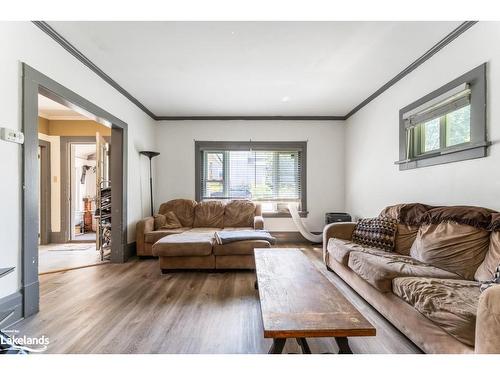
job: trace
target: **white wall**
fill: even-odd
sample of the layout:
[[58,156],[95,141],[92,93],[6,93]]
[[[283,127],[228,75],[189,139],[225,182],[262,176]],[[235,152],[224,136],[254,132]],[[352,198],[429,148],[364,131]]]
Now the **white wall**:
[[[109,112],[127,123],[129,127],[128,138],[128,241],[133,242],[135,235],[135,221],[146,215],[148,208],[148,198],[147,181],[144,174],[137,171],[147,171],[147,159],[139,156],[137,151],[152,148],[154,136],[154,122],[133,104],[68,53],[60,46],[30,22],[0,22],[0,108],[0,126],[21,130],[21,100],[22,96],[21,75],[21,62],[24,62]],[[12,143],[0,142],[0,172],[2,179],[0,186],[0,195],[2,199],[2,208],[0,212],[0,267],[16,266],[16,271],[0,280],[0,298],[15,292],[20,286],[21,264],[21,226],[22,212],[21,208],[22,190],[22,146]]]
[[[467,31],[421,66],[349,119],[346,128],[346,209],[355,215],[367,217],[377,215],[384,206],[400,202],[420,202],[432,204],[461,204],[485,206],[494,209],[500,209],[500,151],[497,144],[500,137],[500,108],[498,104],[500,89],[500,22],[480,22]],[[490,155],[485,158],[404,171],[400,171],[394,163],[398,158],[398,113],[400,109],[484,62],[488,63],[487,83],[488,89],[488,139],[494,143],[490,148]]]
[[[324,222],[324,213],[330,211],[342,211],[344,207],[344,127],[342,122],[324,121],[182,121],[176,122],[165,121],[159,122],[156,134],[156,150],[162,154],[153,160],[155,165],[156,209],[163,202],[176,198],[186,198],[195,199],[195,161],[194,140],[205,141],[273,141],[308,141],[307,152],[307,201],[309,216],[305,221],[310,230],[322,230]],[[298,231],[290,218],[266,218],[265,222],[267,230],[282,231]]]

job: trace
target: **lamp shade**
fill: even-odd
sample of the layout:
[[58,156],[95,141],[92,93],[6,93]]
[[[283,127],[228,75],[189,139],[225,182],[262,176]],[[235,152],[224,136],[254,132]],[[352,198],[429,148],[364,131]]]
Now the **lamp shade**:
[[140,151],[139,153],[146,156],[150,159],[156,156],[160,155],[160,153],[159,152],[151,151]]

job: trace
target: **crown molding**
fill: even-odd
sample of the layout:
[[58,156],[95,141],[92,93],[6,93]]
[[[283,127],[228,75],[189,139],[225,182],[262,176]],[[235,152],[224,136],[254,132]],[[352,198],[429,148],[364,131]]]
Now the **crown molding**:
[[364,100],[344,116],[347,119],[353,115],[380,95],[417,68],[450,43],[478,22],[479,21],[465,21],[438,42],[427,51],[408,66]]
[[157,116],[153,113],[137,99],[103,71],[67,40],[44,21],[32,21],[32,22],[67,51],[77,59],[123,95],[154,120]]
[[300,120],[321,121],[327,121],[346,120],[345,116],[157,116],[157,121],[188,121],[190,120],[195,121],[204,120],[208,121],[215,120],[244,120],[248,121],[252,120],[257,121],[265,120],[284,121],[296,121]]
[[478,22],[479,21],[466,21],[461,24],[433,46],[427,51],[390,80],[383,85],[345,115],[317,116],[168,116],[156,115],[136,98],[110,77],[67,40],[56,31],[45,21],[31,21],[33,23],[60,45],[67,51],[123,95],[149,116],[156,121],[196,121],[203,120],[207,121],[216,120],[256,120],[254,121],[266,120],[291,121],[296,120],[325,121],[346,120],[417,68],[450,43]]

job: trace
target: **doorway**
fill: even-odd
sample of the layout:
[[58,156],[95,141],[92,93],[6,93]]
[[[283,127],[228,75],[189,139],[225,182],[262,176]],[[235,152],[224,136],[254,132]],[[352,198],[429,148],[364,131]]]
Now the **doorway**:
[[[49,232],[39,236],[39,253],[38,270],[40,275],[65,271],[73,269],[98,265],[110,261],[110,248],[105,246],[99,237],[104,221],[99,213],[100,192],[102,188],[110,187],[109,169],[111,128],[92,120],[76,111],[41,94],[38,94],[38,119],[39,157],[40,212],[39,219],[39,232]],[[51,176],[47,179],[43,166],[48,157],[41,157],[45,144],[48,150],[52,144],[53,156],[51,162]],[[53,190],[54,198],[49,206],[44,204],[42,198],[45,190]],[[46,210],[51,212],[51,223],[48,223]],[[102,152],[98,152],[98,143],[106,148]]]
[[96,144],[95,143],[72,143],[70,146],[70,166],[69,185],[70,197],[69,201],[70,217],[70,241],[75,242],[96,242],[97,221],[96,208],[97,189],[96,186],[97,181],[96,176]]
[[[41,219],[47,215],[47,210],[41,209],[43,180],[39,177],[43,174],[41,163],[38,158],[40,144],[38,134],[38,100],[39,94],[76,112],[99,124],[107,127],[110,131],[109,138],[114,146],[108,150],[110,168],[108,177],[113,183],[113,188],[108,190],[108,210],[107,215],[112,225],[109,229],[109,237],[110,262],[125,262],[130,255],[131,250],[126,243],[126,231],[127,213],[126,208],[127,186],[127,124],[46,76],[25,64],[22,64],[23,78],[23,129],[24,133],[23,162],[23,241],[22,245],[23,261],[22,283],[23,305],[23,316],[27,317],[39,311],[39,283],[38,279],[39,263],[39,256],[38,247],[42,231]],[[58,184],[51,167],[50,193],[52,198],[56,192],[53,188]],[[59,232],[53,230],[51,235],[65,237],[65,230],[61,223]],[[50,144],[50,164],[54,162],[53,153],[54,147]],[[51,226],[54,230],[54,220],[51,220]],[[55,213],[51,210],[50,215],[54,218]],[[54,199],[50,199],[52,208]],[[61,169],[64,162],[61,158]],[[98,137],[94,137],[96,144]],[[70,222],[71,217],[67,215]],[[69,226],[67,232],[70,233]]]

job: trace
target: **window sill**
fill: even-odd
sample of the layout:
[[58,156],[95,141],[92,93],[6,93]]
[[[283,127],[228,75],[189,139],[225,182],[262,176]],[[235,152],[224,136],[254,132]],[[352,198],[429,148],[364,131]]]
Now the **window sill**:
[[492,142],[482,142],[476,144],[452,148],[446,149],[439,152],[421,155],[417,157],[405,160],[396,161],[394,164],[399,165],[399,170],[406,170],[435,165],[448,163],[465,160],[483,157],[487,156],[487,148]]
[[[290,213],[280,212],[263,212],[262,215],[263,217],[268,218],[291,218],[291,217]],[[308,217],[308,211],[300,211],[299,214],[300,217],[304,218]]]

